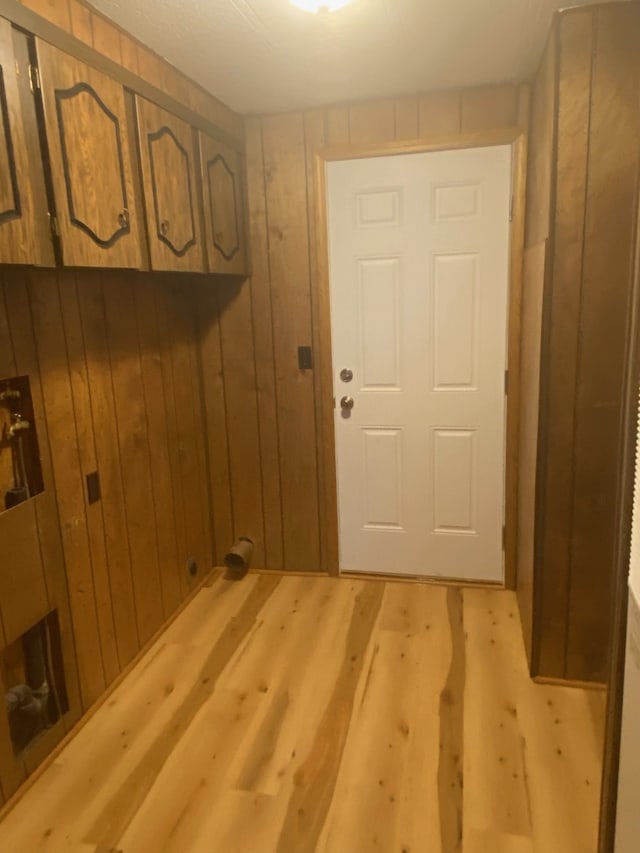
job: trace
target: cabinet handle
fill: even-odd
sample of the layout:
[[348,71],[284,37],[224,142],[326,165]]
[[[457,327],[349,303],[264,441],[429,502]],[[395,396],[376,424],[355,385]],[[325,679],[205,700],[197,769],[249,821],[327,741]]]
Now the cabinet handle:
[[129,226],[129,211],[125,208],[118,216],[118,222],[121,228],[125,228]]
[[170,228],[170,224],[168,220],[165,219],[161,221],[160,226],[160,230],[162,235],[164,236],[168,233]]

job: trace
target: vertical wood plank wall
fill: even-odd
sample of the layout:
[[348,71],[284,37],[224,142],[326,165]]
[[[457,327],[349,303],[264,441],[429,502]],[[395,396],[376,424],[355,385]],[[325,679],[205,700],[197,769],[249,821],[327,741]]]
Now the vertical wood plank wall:
[[534,601],[534,549],[540,394],[541,334],[546,262],[550,229],[555,123],[556,41],[553,35],[548,42],[532,89],[523,283],[523,298],[521,316],[521,378],[518,497],[518,562],[517,590],[525,645],[531,663]]
[[528,93],[511,85],[433,94],[246,119],[245,127],[250,228],[253,274],[248,284],[218,289],[219,304],[215,305],[211,294],[200,288],[199,316],[201,324],[203,369],[209,433],[219,435],[227,428],[230,456],[229,470],[222,479],[214,470],[211,491],[227,490],[232,510],[230,521],[233,535],[248,535],[256,541],[255,564],[266,568],[306,571],[332,571],[331,546],[326,540],[327,520],[322,517],[322,491],[336,487],[332,461],[324,458],[321,432],[319,371],[301,371],[297,365],[297,346],[313,345],[318,368],[318,288],[315,259],[317,250],[314,229],[314,152],[331,144],[383,142],[518,126],[520,99]]
[[[523,343],[522,373],[529,377],[523,413],[521,456],[520,579],[519,595],[534,673],[551,678],[603,681],[607,679],[610,604],[615,547],[617,461],[620,447],[624,366],[633,257],[634,226],[640,164],[640,6],[635,2],[572,9],[560,14],[534,87],[529,185],[530,214],[528,220],[525,267],[530,294],[523,325],[530,339]],[[526,509],[536,505],[535,531]],[[544,305],[539,301],[546,275]],[[536,425],[538,394],[542,403]]]
[[[45,482],[44,494],[0,516],[1,564],[0,581],[1,643],[11,643],[27,626],[31,602],[43,600],[59,610],[71,712],[65,721],[69,727],[103,692],[149,638],[161,627],[212,564],[212,544],[208,492],[203,401],[198,378],[197,324],[194,282],[191,277],[121,272],[3,269],[0,273],[0,377],[27,373],[31,382]],[[84,476],[95,470],[100,472],[101,501],[88,505]],[[10,544],[15,541],[35,547],[36,558],[19,563],[20,584],[5,569],[18,563],[20,550]],[[7,778],[14,761],[2,761],[0,777],[6,797],[21,780],[20,766],[15,778]],[[200,571],[194,578],[186,569],[188,558],[196,559]],[[227,454],[213,443],[209,450],[215,465],[217,453]],[[208,277],[208,287],[214,292],[216,284]],[[0,713],[0,725],[6,726],[6,716]]]

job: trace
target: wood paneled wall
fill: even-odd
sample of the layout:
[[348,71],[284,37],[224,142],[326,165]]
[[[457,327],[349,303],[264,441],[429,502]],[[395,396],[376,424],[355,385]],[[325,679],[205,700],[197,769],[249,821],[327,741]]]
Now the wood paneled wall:
[[[203,402],[199,377],[195,291],[192,277],[141,273],[5,269],[0,274],[0,377],[26,373],[31,381],[45,483],[44,494],[0,516],[0,644],[11,642],[33,621],[32,610],[59,609],[71,712],[65,722],[70,725],[89,707],[171,615],[212,564],[211,518],[207,476],[207,453],[227,455],[214,442],[206,448]],[[100,474],[101,501],[88,505],[85,476],[96,469]],[[6,797],[21,780],[20,773],[8,775],[14,759],[3,761],[0,777]],[[200,570],[194,577],[188,571],[187,560],[196,561]],[[215,281],[206,278],[209,288],[215,293]]]
[[[314,156],[318,149],[332,144],[385,142],[518,126],[523,117],[519,113],[522,93],[514,87],[504,86],[458,92],[439,93],[247,119],[245,129],[253,274],[248,284],[231,284],[216,293],[199,287],[204,385],[210,436],[228,435],[229,469],[213,472],[212,492],[222,504],[228,495],[232,515],[227,522],[235,535],[248,535],[256,541],[255,565],[275,569],[314,571],[336,570],[331,556],[336,546],[327,540],[322,495],[325,489],[335,489],[334,460],[325,461],[322,454],[318,329],[318,283],[316,279]],[[316,371],[298,370],[297,348],[301,345],[314,345]]]
[[534,601],[534,550],[539,417],[542,320],[546,264],[550,231],[552,180],[555,170],[554,156],[556,57],[556,40],[554,35],[548,41],[532,90],[529,144],[528,178],[521,322],[522,335],[518,501],[518,566],[517,589],[525,645],[531,662]]
[[[535,319],[542,313],[542,334],[522,349],[531,361],[522,369],[531,379],[523,410],[528,421],[527,446],[522,452],[526,471],[527,505],[536,504],[535,536],[526,518],[521,517],[521,601],[527,627],[534,612],[531,649],[533,673],[548,677],[601,681],[607,680],[610,606],[616,545],[617,479],[622,429],[622,405],[640,156],[640,5],[632,2],[571,9],[557,16],[554,31],[534,87],[527,242],[527,269],[536,294],[525,307],[530,313],[523,323],[533,336]],[[537,379],[540,383],[539,423],[535,434]],[[543,244],[548,236],[543,306],[540,301],[545,265]],[[537,453],[535,477],[531,454]]]

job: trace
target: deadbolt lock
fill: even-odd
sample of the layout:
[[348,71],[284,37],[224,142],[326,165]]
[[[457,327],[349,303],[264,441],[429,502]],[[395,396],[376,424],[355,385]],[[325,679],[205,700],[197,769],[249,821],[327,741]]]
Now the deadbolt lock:
[[340,371],[340,378],[343,382],[347,383],[352,381],[353,377],[353,372],[350,368],[345,368]]

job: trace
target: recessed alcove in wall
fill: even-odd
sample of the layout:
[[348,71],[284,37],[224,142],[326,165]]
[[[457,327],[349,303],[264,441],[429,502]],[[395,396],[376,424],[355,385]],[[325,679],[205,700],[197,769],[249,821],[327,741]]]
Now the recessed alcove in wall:
[[18,754],[30,744],[41,732],[55,724],[69,710],[61,648],[58,613],[54,610],[29,629],[0,653],[0,679],[14,752]]
[[0,379],[0,512],[10,509],[43,491],[43,480],[31,391],[30,382],[27,376]]

